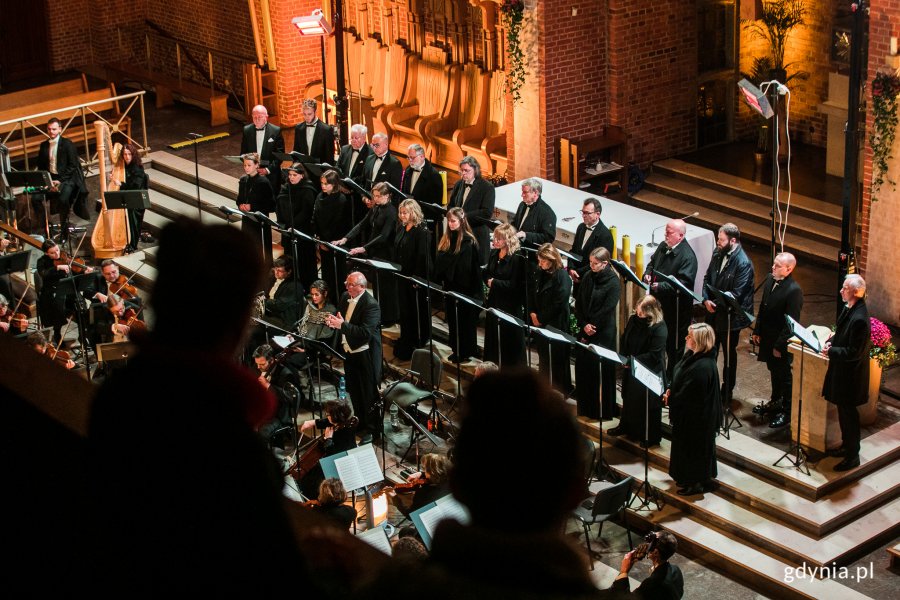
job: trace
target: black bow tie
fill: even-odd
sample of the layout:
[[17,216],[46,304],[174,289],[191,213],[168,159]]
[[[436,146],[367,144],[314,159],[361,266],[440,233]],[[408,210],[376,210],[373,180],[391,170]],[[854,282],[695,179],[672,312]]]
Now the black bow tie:
[[590,232],[592,232],[594,230],[595,226],[586,226],[586,230]]
[[257,132],[261,131],[265,131],[265,128],[257,128],[256,130]]
[[464,187],[468,188],[471,189],[473,184],[468,183],[464,183]]

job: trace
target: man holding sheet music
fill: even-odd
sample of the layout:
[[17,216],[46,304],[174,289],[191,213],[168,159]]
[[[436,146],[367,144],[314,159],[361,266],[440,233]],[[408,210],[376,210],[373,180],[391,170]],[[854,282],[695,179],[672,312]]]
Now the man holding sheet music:
[[796,266],[796,259],[791,253],[781,253],[775,256],[771,272],[763,284],[762,298],[752,336],[753,342],[758,344],[757,360],[765,362],[770,374],[771,386],[770,402],[756,406],[752,412],[762,415],[772,414],[770,427],[775,428],[782,427],[789,422],[791,411],[792,389],[792,357],[788,351],[788,341],[791,337],[791,332],[786,322],[785,315],[799,321],[803,303],[803,293],[798,283],[793,279],[792,274]]

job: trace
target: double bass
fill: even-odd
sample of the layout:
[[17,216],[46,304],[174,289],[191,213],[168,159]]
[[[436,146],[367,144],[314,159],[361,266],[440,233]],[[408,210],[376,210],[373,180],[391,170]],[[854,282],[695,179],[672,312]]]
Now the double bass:
[[124,249],[128,242],[127,221],[126,210],[109,210],[106,205],[105,192],[110,191],[118,191],[119,185],[110,182],[115,181],[121,182],[125,180],[125,167],[121,144],[112,144],[108,124],[101,119],[95,122],[95,128],[98,157],[101,206],[101,214],[92,233],[92,243],[95,259],[113,258],[124,254]]

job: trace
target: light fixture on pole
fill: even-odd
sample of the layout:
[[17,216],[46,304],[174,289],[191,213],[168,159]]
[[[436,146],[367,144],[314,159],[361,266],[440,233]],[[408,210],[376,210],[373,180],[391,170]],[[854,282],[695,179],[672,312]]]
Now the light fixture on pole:
[[323,98],[323,122],[328,124],[327,111],[327,93],[326,70],[327,72],[325,49],[325,38],[333,33],[331,25],[325,17],[321,9],[315,9],[311,15],[306,16],[294,17],[291,22],[298,30],[301,35],[305,37],[320,37],[321,46],[321,50]]

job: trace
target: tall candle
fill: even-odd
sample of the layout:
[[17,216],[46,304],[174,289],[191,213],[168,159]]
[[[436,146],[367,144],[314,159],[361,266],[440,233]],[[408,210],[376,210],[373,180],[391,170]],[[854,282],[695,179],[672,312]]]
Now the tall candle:
[[644,246],[641,244],[637,244],[635,248],[635,273],[638,278],[643,278],[644,268]]
[[618,247],[617,228],[615,225],[609,227],[612,238],[613,243],[612,248],[613,252],[612,253],[612,259],[617,259],[618,254],[617,251]]
[[630,236],[626,234],[622,236],[622,256],[621,260],[630,267],[631,265],[630,237]]

